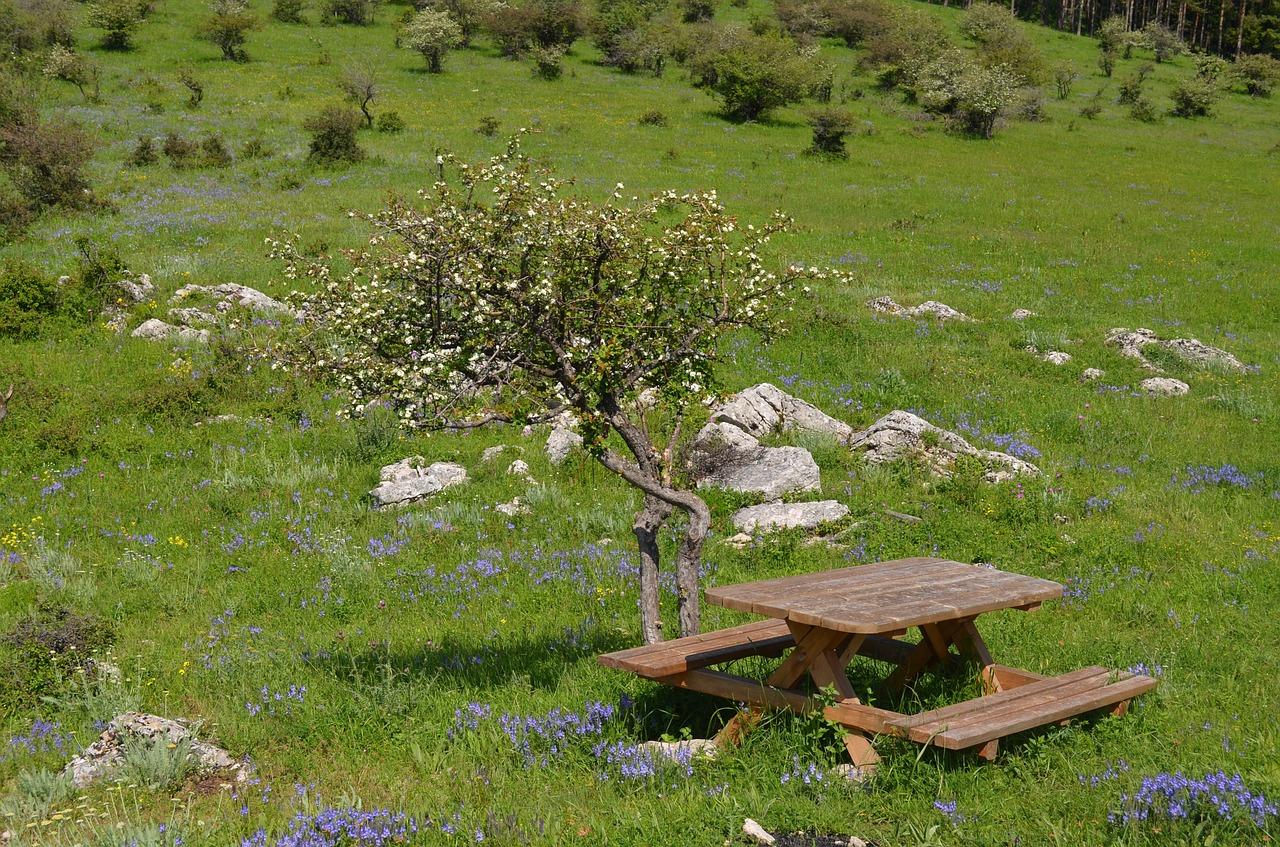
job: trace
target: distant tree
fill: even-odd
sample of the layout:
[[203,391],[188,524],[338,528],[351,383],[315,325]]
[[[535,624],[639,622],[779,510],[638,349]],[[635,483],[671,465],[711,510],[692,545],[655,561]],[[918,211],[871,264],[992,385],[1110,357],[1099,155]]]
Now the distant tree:
[[530,51],[530,56],[533,61],[533,72],[535,77],[549,81],[559,79],[563,73],[563,61],[566,51],[563,46],[541,47],[534,46]]
[[274,20],[284,23],[299,24],[306,24],[305,11],[308,5],[306,0],[274,0],[270,16]]
[[457,25],[461,33],[461,47],[469,47],[472,40],[482,27],[486,16],[493,12],[497,4],[497,0],[419,0],[417,6],[419,11],[429,9],[446,12]]
[[86,6],[86,21],[89,26],[104,30],[104,35],[101,43],[104,48],[112,50],[127,50],[131,48],[133,36],[143,19],[135,0],[104,0],[90,3]]
[[910,93],[920,70],[953,46],[947,31],[936,16],[908,7],[894,7],[889,16],[889,24],[869,38],[858,64],[865,70],[874,73],[883,88],[901,87]]
[[982,63],[993,68],[1003,66],[1005,70],[1018,76],[1024,85],[1040,84],[1045,81],[1046,73],[1043,57],[1035,42],[1025,31],[1024,26],[1006,6],[983,2],[973,4],[961,19],[960,30],[973,40]]
[[[286,262],[286,278],[315,280],[305,311],[328,339],[296,346],[288,356],[295,366],[332,376],[342,385],[355,414],[376,400],[394,407],[408,428],[469,428],[500,422],[527,424],[549,421],[567,410],[580,420],[587,452],[644,496],[633,527],[640,551],[641,625],[646,643],[663,639],[659,611],[659,532],[676,510],[688,516],[676,556],[677,611],[681,636],[699,630],[698,567],[711,516],[708,508],[674,463],[686,420],[713,385],[724,334],[749,329],[768,337],[781,330],[791,291],[797,282],[820,274],[798,268],[771,272],[760,255],[770,237],[789,225],[780,215],[761,227],[740,227],[712,193],[664,193],[647,200],[625,199],[620,188],[603,204],[569,194],[567,184],[510,149],[503,156],[464,170],[450,154],[437,157],[441,172],[425,209],[396,199],[378,214],[363,216],[373,229],[368,248],[348,255],[353,270],[343,272],[305,256],[294,242],[275,243],[274,254]],[[646,388],[659,398],[652,403],[638,401]]]
[[1145,25],[1137,35],[1137,43],[1153,51],[1157,63],[1161,63],[1185,50],[1185,46],[1181,39],[1167,27],[1156,21],[1151,21]]
[[204,86],[202,81],[196,76],[194,67],[189,64],[180,65],[176,75],[180,84],[189,91],[188,105],[191,109],[198,108],[204,97]]
[[1122,53],[1128,59],[1132,41],[1125,18],[1121,16],[1113,16],[1104,20],[1098,31],[1099,46],[1102,53],[1114,57]]
[[231,61],[244,61],[248,58],[244,46],[250,33],[262,27],[259,17],[249,7],[246,0],[214,0],[209,6],[210,15],[202,21],[197,30],[198,36],[216,45],[221,49],[223,59]]
[[522,56],[531,46],[568,48],[585,32],[586,18],[578,0],[524,0],[518,4],[497,7],[485,18],[485,28],[493,37],[504,55],[514,58]]
[[367,25],[374,22],[377,11],[385,0],[322,0],[320,7],[322,15],[322,21],[326,23],[343,23],[353,25]]
[[357,106],[363,114],[367,128],[374,128],[374,117],[370,106],[379,94],[379,87],[375,74],[370,66],[350,66],[344,70],[338,81],[338,85],[346,100]]
[[446,12],[431,9],[427,9],[418,13],[405,27],[401,35],[401,42],[404,47],[419,52],[426,61],[428,72],[439,73],[443,71],[444,58],[448,51],[461,45],[462,39],[461,29]]
[[1054,78],[1057,89],[1058,99],[1065,100],[1069,97],[1074,83],[1079,77],[1078,71],[1070,65],[1063,64],[1054,67]]
[[819,81],[820,69],[812,53],[801,51],[792,39],[779,35],[758,35],[735,25],[720,30],[691,62],[690,71],[695,85],[720,98],[725,116],[736,121],[758,120],[780,106],[802,101]]

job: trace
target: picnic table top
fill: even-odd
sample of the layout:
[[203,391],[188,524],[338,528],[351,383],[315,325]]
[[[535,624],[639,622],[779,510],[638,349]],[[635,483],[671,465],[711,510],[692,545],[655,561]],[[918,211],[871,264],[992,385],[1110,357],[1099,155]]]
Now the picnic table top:
[[1052,581],[938,558],[916,557],[706,589],[706,601],[731,609],[782,619],[793,623],[846,632],[872,634],[890,632],[924,624],[975,617],[986,612],[1008,608],[1033,609],[1046,600],[1063,596],[1063,585]]

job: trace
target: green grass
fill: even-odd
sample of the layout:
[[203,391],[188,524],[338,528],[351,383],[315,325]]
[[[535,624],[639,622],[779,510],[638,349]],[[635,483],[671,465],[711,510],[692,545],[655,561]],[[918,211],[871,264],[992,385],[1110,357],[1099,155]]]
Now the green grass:
[[[592,745],[714,733],[731,713],[726,704],[598,668],[594,655],[639,641],[629,528],[636,495],[586,458],[551,467],[534,437],[496,428],[464,436],[402,436],[384,418],[341,419],[340,398],[233,350],[268,343],[272,329],[258,326],[209,349],[174,349],[91,330],[0,348],[0,384],[17,384],[0,442],[0,589],[0,632],[8,632],[43,599],[113,622],[112,673],[40,664],[55,693],[10,711],[0,724],[0,778],[15,844],[127,843],[230,844],[328,805],[405,811],[434,821],[415,843],[468,843],[480,829],[491,843],[724,844],[750,815],[774,832],[811,828],[892,844],[1257,844],[1276,830],[1219,818],[1117,825],[1107,819],[1148,775],[1238,773],[1253,792],[1280,799],[1277,658],[1280,463],[1273,448],[1280,338],[1276,298],[1276,104],[1228,93],[1213,119],[1134,122],[1109,90],[1097,120],[1077,115],[1101,84],[1093,41],[1032,29],[1048,59],[1082,69],[1071,99],[1046,101],[1047,122],[1008,124],[989,142],[957,138],[853,71],[856,54],[825,43],[844,100],[863,122],[845,163],[802,156],[810,136],[799,110],[782,109],[766,124],[727,124],[675,66],[662,79],[611,72],[583,40],[567,58],[565,78],[546,83],[483,45],[450,55],[439,77],[392,44],[393,3],[370,28],[269,25],[246,45],[252,61],[234,65],[191,36],[201,4],[172,0],[152,14],[131,53],[89,52],[103,66],[103,103],[85,104],[70,84],[49,83],[47,110],[76,118],[102,142],[92,177],[115,214],[46,218],[4,252],[70,274],[78,234],[111,246],[161,288],[156,308],[183,283],[242,282],[279,296],[290,287],[266,256],[265,237],[293,231],[319,251],[358,245],[366,233],[343,210],[376,210],[388,191],[410,192],[430,181],[438,147],[479,159],[501,150],[507,133],[530,128],[524,147],[600,200],[620,181],[632,192],[713,187],[747,221],[780,207],[796,217],[799,233],[776,241],[777,260],[837,265],[855,273],[849,285],[820,287],[797,304],[793,332],[766,350],[743,338],[726,349],[725,381],[735,388],[768,379],[859,427],[895,408],[915,409],[982,446],[1029,445],[1045,479],[991,487],[967,472],[941,482],[912,467],[869,469],[830,445],[813,441],[825,492],[853,510],[836,548],[781,535],[742,552],[721,544],[736,497],[709,495],[716,521],[706,554],[707,585],[926,553],[1067,582],[1071,595],[1039,612],[986,615],[979,625],[1000,661],[1050,674],[1095,664],[1160,667],[1162,686],[1122,720],[1091,721],[1014,738],[993,765],[883,739],[881,773],[866,787],[780,779],[795,768],[839,763],[838,741],[823,724],[778,714],[720,760],[630,783]],[[253,783],[229,791],[205,784],[153,795],[132,783],[95,787],[42,811],[52,771],[123,707],[204,720],[203,734],[253,762]],[[309,167],[301,121],[334,98],[343,61],[372,61],[383,88],[374,110],[400,112],[405,132],[360,134],[371,158],[346,170]],[[1118,325],[1220,345],[1260,371],[1241,375],[1171,368],[1193,388],[1184,399],[1134,396],[1144,372],[1101,342]],[[494,720],[617,703],[625,694],[636,705],[595,735],[528,765]],[[260,135],[275,155],[205,171],[123,166],[138,135],[219,132],[235,150]],[[399,514],[370,512],[365,498],[381,465],[414,454],[467,464],[472,481]],[[875,317],[863,303],[885,293],[906,305],[937,298],[982,321],[958,326]],[[970,678],[931,680],[894,706],[926,708],[975,690]],[[1147,94],[1163,113],[1172,82],[1193,71],[1189,56],[1156,67]],[[516,445],[542,489],[504,473],[515,452],[481,464],[484,447]],[[172,69],[191,61],[207,93],[194,111]],[[61,723],[31,751],[4,739],[32,736],[34,715]],[[493,717],[457,731],[455,711],[487,703]],[[1063,346],[1075,359],[1055,368],[1023,350]],[[520,495],[534,513],[508,520],[491,508]],[[742,622],[742,616],[707,606],[705,629]],[[853,680],[863,692],[884,670],[856,663]],[[145,111],[147,75],[158,81],[162,113]],[[5,680],[25,666],[0,644]],[[923,516],[919,525],[884,517],[885,508]],[[1077,381],[1090,365],[1107,370],[1100,384]],[[666,127],[639,124],[650,109],[667,114]],[[502,125],[492,139],[475,131],[488,116]],[[1017,307],[1039,313],[1021,324],[1004,318]],[[742,19],[765,4],[720,11]],[[934,804],[955,801],[962,821]]]

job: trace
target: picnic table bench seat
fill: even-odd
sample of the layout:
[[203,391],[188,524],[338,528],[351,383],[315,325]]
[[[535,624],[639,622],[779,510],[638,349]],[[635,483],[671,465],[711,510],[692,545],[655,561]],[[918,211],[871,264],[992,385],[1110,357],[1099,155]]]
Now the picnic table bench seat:
[[796,644],[786,621],[771,619],[741,625],[722,630],[689,636],[600,655],[598,659],[601,665],[628,671],[647,678],[661,680],[713,665],[752,656],[777,657]]
[[1093,666],[1062,675],[1042,678],[1005,690],[941,708],[885,722],[885,733],[956,751],[978,748],[979,755],[989,759],[995,755],[995,741],[1018,732],[1056,723],[1087,712],[1107,707],[1123,710],[1130,699],[1155,688],[1159,682],[1152,677],[1112,671],[1100,666]]

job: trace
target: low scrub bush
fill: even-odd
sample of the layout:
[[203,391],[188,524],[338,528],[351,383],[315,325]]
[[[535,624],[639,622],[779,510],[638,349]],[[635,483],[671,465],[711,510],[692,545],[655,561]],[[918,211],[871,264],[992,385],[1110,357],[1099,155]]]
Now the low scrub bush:
[[401,32],[401,43],[403,47],[420,53],[426,62],[427,70],[432,73],[439,73],[443,71],[444,58],[449,51],[461,45],[462,41],[462,30],[447,12],[433,9],[425,9],[414,16]]
[[375,128],[377,132],[393,134],[404,131],[406,125],[403,119],[397,111],[389,110],[378,115],[375,124]]
[[88,665],[94,652],[107,647],[114,637],[112,626],[92,614],[80,614],[63,605],[43,604],[18,622],[10,632],[0,636],[0,671],[7,683],[0,689],[0,714],[13,714],[34,708],[42,698],[56,693],[66,675]]
[[233,61],[245,61],[248,57],[244,47],[251,32],[261,28],[261,21],[249,7],[246,0],[215,0],[210,5],[210,14],[198,27],[197,36],[216,45],[221,50],[223,59]]
[[695,84],[721,100],[724,115],[731,120],[740,121],[758,120],[780,106],[799,101],[808,96],[819,79],[821,70],[811,54],[800,50],[792,39],[777,35],[758,35],[737,27],[729,27],[718,32],[709,45],[692,61],[690,71]]
[[811,109],[806,116],[812,132],[812,143],[806,152],[813,155],[844,159],[848,154],[845,144],[845,138],[851,131],[854,125],[853,115],[844,109],[832,106]]
[[270,16],[274,20],[282,23],[299,24],[307,23],[305,12],[307,8],[307,0],[274,0]]
[[1239,57],[1234,63],[1230,75],[1234,82],[1242,87],[1243,91],[1253,97],[1269,97],[1280,79],[1280,60],[1263,54],[1247,54]]
[[360,114],[351,108],[340,105],[331,105],[303,121],[303,127],[311,133],[309,159],[323,164],[350,163],[361,161],[366,154],[357,142],[357,134],[362,122]]
[[1212,115],[1212,109],[1219,96],[1218,88],[1212,81],[1198,77],[1181,79],[1174,87],[1170,95],[1173,102],[1172,115],[1179,117],[1189,118],[1196,117],[1206,117]]
[[60,118],[47,122],[31,122],[0,128],[0,165],[8,176],[12,186],[36,214],[50,206],[84,210],[96,204],[85,170],[94,153],[94,145],[89,136],[76,124]]
[[563,59],[566,51],[563,46],[552,46],[550,47],[535,47],[530,50],[530,57],[533,62],[533,73],[535,77],[549,81],[559,79],[563,73]]
[[105,30],[100,44],[106,49],[121,51],[131,49],[134,34],[142,22],[143,17],[136,0],[102,0],[102,2],[89,3],[86,7],[86,22],[90,27]]

